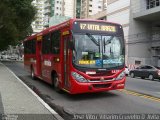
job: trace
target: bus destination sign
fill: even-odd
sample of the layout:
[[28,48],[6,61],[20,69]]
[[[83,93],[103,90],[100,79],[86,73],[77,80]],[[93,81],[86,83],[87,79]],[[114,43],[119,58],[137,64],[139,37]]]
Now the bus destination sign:
[[122,30],[119,30],[123,28],[120,26],[121,25],[110,23],[105,22],[97,21],[99,22],[95,21],[75,21],[73,24],[73,32],[81,33],[85,33],[98,34],[102,34],[100,33],[104,34],[108,33],[109,34],[120,34],[118,33]]
[[83,23],[78,24],[80,25],[80,29],[82,30],[86,30],[99,31],[113,32],[116,32],[116,27],[111,25],[106,25],[100,24],[102,25],[98,24],[95,24]]

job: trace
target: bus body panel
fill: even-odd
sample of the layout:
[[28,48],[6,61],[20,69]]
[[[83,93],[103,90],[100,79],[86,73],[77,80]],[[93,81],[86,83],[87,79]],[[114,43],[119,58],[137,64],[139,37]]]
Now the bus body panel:
[[125,83],[126,78],[124,78],[121,80],[112,82],[108,82],[92,83],[79,83],[74,80],[71,81],[74,81],[70,83],[72,83],[72,87],[70,91],[70,94],[75,94],[84,93],[99,92],[107,91],[111,90],[124,89]]
[[124,72],[124,69],[116,71],[116,72],[109,76],[103,76],[104,79],[111,80],[113,81],[104,81],[106,82],[102,81],[103,82],[99,81],[95,82],[93,81],[92,83],[92,81],[84,83],[77,82],[71,75],[71,71],[74,71],[85,77],[86,79],[91,80],[100,80],[102,76],[93,76],[95,77],[88,75],[87,75],[84,73],[77,70],[71,65],[70,74],[70,83],[71,83],[69,91],[70,94],[88,93],[93,92],[99,92],[113,90],[120,89],[124,89],[125,85],[126,77],[122,77],[124,78],[120,80],[112,80],[112,79],[116,78],[123,70]]

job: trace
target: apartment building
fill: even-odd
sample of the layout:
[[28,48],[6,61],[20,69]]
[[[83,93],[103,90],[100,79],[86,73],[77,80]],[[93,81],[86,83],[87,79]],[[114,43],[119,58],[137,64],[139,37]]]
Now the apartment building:
[[96,13],[100,12],[104,10],[104,0],[81,0],[81,17],[79,17],[83,19],[84,18],[88,18],[93,15],[98,14]]
[[[123,27],[124,32],[125,40],[126,43],[128,42],[129,30],[130,20],[129,22],[130,16],[130,0],[107,0],[106,8],[107,14],[107,21],[112,22],[118,23],[122,25]],[[126,63],[128,63],[128,44],[127,43],[126,46],[125,51],[126,49]]]
[[140,64],[149,64],[157,66],[160,66],[160,0],[131,0],[130,22],[129,36],[128,47],[128,61],[129,63]]
[[53,5],[51,3],[53,2],[50,0],[45,0],[44,3],[44,27],[48,27],[49,19],[51,15],[51,12],[53,15],[54,11],[53,7],[50,7]]
[[43,30],[43,26],[44,12],[44,1],[42,0],[33,0],[32,4],[37,8],[37,12],[35,21],[32,23],[33,33],[35,33],[39,32]]
[[76,0],[75,4],[74,7],[75,5],[74,10],[75,10],[74,13],[74,18],[80,18],[81,12],[81,0]]
[[74,16],[74,10],[75,12],[74,8],[75,4],[75,0],[63,0],[63,8],[64,12],[63,10],[63,16],[67,16],[73,18]]
[[49,26],[57,24],[67,20],[70,18],[80,18],[81,4],[81,0],[45,0],[44,5],[45,3],[44,12],[44,27],[49,27]]
[[63,12],[63,7],[62,9],[63,4],[63,0],[45,0],[44,3],[44,27],[49,27],[49,21],[52,16],[62,16]]

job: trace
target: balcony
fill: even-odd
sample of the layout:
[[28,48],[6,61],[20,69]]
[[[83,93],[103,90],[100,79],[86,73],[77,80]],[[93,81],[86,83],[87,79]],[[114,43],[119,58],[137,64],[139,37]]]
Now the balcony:
[[44,0],[44,2],[45,4],[49,2],[49,0]]
[[152,48],[157,49],[157,47],[160,48],[160,31],[155,31],[152,35]]
[[88,17],[90,18],[88,19],[106,19],[107,13],[106,9],[105,11],[98,12],[98,13]]
[[160,8],[159,4],[154,3],[156,4],[153,5],[152,3],[151,5],[146,3],[145,1],[144,1],[140,3],[136,3],[132,4],[132,8],[133,16],[134,19],[143,21],[148,22],[154,22],[160,20]]
[[44,15],[47,15],[51,13],[52,12],[48,9],[46,9],[45,8]]
[[50,3],[46,3],[44,7],[46,8],[50,8],[51,6],[51,4]]

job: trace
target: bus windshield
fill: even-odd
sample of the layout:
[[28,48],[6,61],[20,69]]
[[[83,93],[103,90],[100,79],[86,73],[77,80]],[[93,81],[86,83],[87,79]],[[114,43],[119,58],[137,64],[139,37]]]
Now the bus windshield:
[[101,69],[99,68],[109,69],[117,67],[124,65],[124,41],[122,36],[118,36],[102,35],[96,35],[87,33],[85,34],[74,34],[74,38],[73,43],[74,41],[73,59],[73,64],[74,64],[79,67],[92,68],[96,68]]

